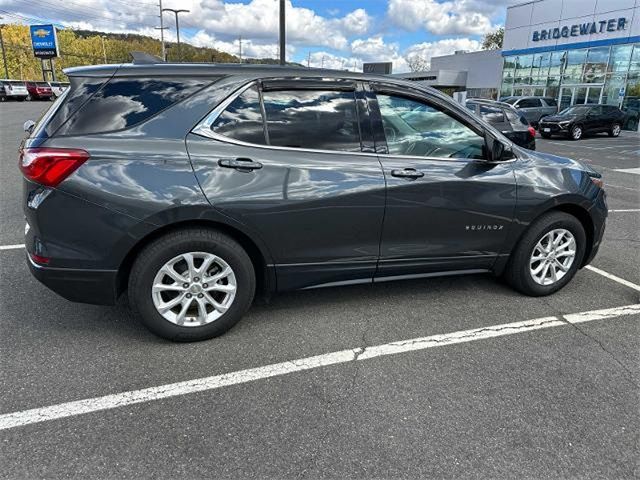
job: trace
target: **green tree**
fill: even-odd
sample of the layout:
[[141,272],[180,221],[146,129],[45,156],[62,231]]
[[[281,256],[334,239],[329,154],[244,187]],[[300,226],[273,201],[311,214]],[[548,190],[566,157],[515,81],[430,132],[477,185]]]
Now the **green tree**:
[[503,44],[504,34],[504,27],[500,27],[493,32],[489,32],[483,37],[482,46],[482,50],[492,50],[501,49]]

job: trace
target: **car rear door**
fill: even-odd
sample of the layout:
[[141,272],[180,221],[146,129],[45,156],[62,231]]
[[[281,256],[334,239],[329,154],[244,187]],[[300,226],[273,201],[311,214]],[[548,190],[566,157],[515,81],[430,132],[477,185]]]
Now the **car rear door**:
[[279,290],[290,289],[329,283],[371,281],[377,264],[385,198],[385,182],[380,163],[375,153],[364,93],[356,82],[318,79],[265,79],[247,84],[217,107],[187,138],[187,147],[198,179],[212,206],[241,225],[250,236],[258,236],[269,249],[274,261]]
[[381,255],[376,280],[380,281],[387,277],[457,270],[488,270],[500,255],[513,218],[516,201],[516,187],[512,161],[492,163],[482,160],[484,153],[483,127],[462,109],[457,109],[441,99],[428,96],[424,92],[410,91],[379,83],[375,86],[376,96],[370,100],[373,124],[383,138],[377,147],[387,183],[387,202],[381,242]]

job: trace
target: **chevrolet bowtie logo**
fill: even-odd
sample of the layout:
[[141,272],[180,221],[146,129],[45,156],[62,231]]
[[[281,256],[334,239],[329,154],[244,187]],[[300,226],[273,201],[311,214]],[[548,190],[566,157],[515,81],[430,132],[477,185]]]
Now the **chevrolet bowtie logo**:
[[43,38],[50,34],[50,31],[49,31],[45,29],[38,29],[33,32],[33,34],[39,38]]

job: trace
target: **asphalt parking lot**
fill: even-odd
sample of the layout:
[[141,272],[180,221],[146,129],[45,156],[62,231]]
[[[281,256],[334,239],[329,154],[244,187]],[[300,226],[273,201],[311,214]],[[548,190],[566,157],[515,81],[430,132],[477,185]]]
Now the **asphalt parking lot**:
[[640,391],[640,135],[626,132],[619,138],[600,136],[576,142],[562,139],[538,140],[538,150],[585,160],[604,174],[611,212],[603,245],[591,268],[581,270],[571,284],[553,296],[535,299],[520,295],[489,275],[432,279],[297,292],[275,297],[268,305],[256,304],[232,332],[212,341],[190,344],[173,344],[154,337],[131,317],[124,298],[115,308],[73,304],[55,295],[32,278],[24,262],[20,174],[15,163],[24,120],[37,117],[50,104],[45,102],[0,104],[0,349],[1,354],[0,433],[1,478],[453,478],[637,478],[639,473]]

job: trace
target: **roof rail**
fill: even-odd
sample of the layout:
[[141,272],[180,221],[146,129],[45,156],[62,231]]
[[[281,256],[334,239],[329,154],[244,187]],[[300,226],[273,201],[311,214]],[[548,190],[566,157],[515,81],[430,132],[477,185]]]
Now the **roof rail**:
[[152,64],[167,63],[159,57],[145,52],[139,51],[133,51],[129,53],[133,59],[133,64]]

